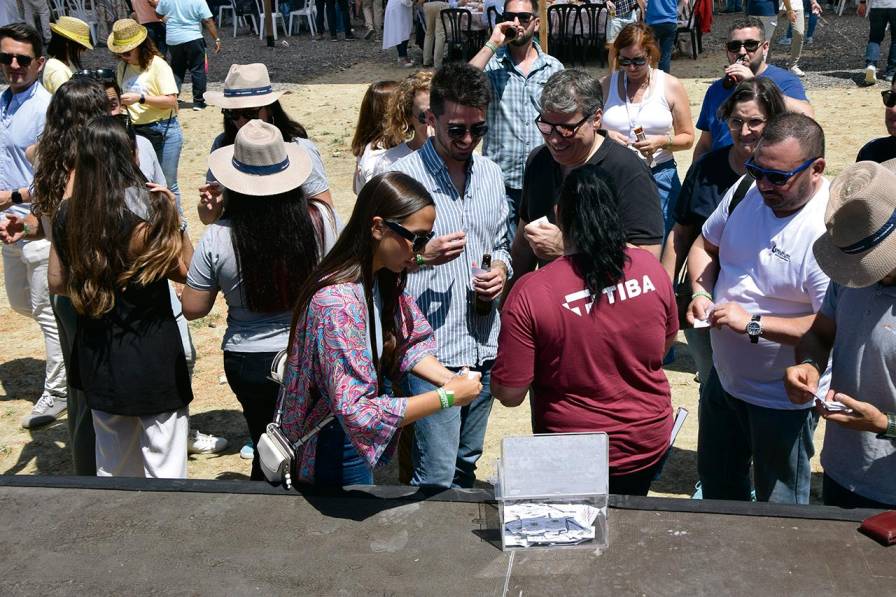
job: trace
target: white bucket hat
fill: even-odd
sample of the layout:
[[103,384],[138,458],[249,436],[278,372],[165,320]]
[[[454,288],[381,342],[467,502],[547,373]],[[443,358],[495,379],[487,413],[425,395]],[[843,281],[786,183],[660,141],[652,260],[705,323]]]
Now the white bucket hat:
[[224,92],[212,91],[206,92],[204,96],[206,103],[226,109],[234,109],[260,107],[270,105],[289,91],[273,91],[267,67],[263,64],[255,63],[246,65],[233,64],[230,68],[224,82]]
[[246,195],[265,196],[278,194],[298,187],[305,182],[311,171],[311,160],[306,151],[294,143],[285,143],[279,129],[272,125],[256,119],[245,124],[238,132],[233,145],[221,148],[212,153],[208,159],[209,168],[217,180],[226,188]]

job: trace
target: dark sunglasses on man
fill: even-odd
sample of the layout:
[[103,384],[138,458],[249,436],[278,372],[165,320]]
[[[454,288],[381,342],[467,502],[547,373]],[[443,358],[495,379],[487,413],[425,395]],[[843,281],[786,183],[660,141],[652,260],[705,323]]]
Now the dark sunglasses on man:
[[20,68],[28,68],[35,58],[30,56],[10,53],[0,52],[0,64],[11,66],[14,58]]
[[412,249],[415,254],[423,253],[427,244],[434,236],[434,232],[432,231],[425,233],[414,233],[395,221],[389,220],[383,220],[385,225],[397,234],[412,243]]
[[512,23],[515,19],[519,21],[520,25],[527,26],[535,16],[532,12],[504,12],[502,18],[503,22],[510,22]]
[[795,176],[810,167],[816,160],[820,159],[820,156],[808,159],[795,169],[788,171],[784,171],[773,169],[767,169],[755,164],[752,157],[745,163],[745,167],[748,173],[757,181],[763,178],[767,179],[769,183],[775,186],[784,186]]
[[480,138],[487,134],[489,127],[486,123],[483,122],[474,124],[469,127],[461,124],[447,124],[447,133],[452,139],[459,140],[463,139],[468,130],[472,138]]
[[575,124],[558,124],[547,122],[540,115],[535,118],[536,126],[543,135],[547,136],[555,132],[561,137],[566,138],[573,137],[585,122],[594,117],[588,114]]
[[758,40],[731,40],[726,43],[726,48],[728,52],[736,54],[740,52],[741,47],[745,48],[748,53],[756,52],[762,44],[762,42]]
[[882,97],[884,105],[888,108],[896,107],[896,93],[890,90],[886,90],[881,92]]
[[242,119],[249,120],[258,119],[260,113],[261,107],[254,107],[252,108],[228,109],[222,109],[222,114],[230,120],[235,121]]
[[98,69],[82,69],[72,74],[73,78],[89,78],[100,81],[109,80],[115,80],[115,73],[113,69],[103,68]]

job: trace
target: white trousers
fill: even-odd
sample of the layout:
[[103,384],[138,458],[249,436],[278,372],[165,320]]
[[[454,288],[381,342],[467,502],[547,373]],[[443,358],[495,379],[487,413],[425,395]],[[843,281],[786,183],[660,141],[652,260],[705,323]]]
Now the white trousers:
[[187,478],[187,451],[189,424],[188,406],[175,411],[169,411],[155,415],[137,416],[116,415],[92,409],[92,414],[96,438],[96,457],[97,477],[118,476],[154,478]]
[[43,393],[64,400],[67,394],[67,381],[56,321],[49,299],[47,272],[50,244],[48,240],[38,240],[19,245],[3,245],[2,250],[5,287],[10,307],[16,312],[34,319],[40,327],[44,337],[46,356],[45,381]]

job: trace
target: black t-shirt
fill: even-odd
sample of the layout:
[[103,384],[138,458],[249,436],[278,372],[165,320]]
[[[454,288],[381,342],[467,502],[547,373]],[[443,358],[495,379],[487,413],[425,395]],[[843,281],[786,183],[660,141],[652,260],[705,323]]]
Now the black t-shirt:
[[689,168],[677,200],[674,216],[677,223],[701,227],[716,208],[728,190],[741,177],[729,165],[730,145],[708,153],[703,156]]
[[[619,215],[628,242],[635,245],[655,245],[661,243],[664,235],[664,221],[656,186],[649,167],[629,149],[605,137],[601,146],[589,160],[589,164],[597,165],[608,173],[610,184],[616,189],[619,200]],[[562,167],[554,161],[547,146],[543,145],[531,152],[525,169],[520,210],[521,218],[526,222],[532,222],[546,215],[550,222],[555,222],[554,207],[558,201],[563,179]]]
[[870,141],[859,151],[856,161],[871,161],[881,163],[890,159],[896,158],[896,137],[892,136],[888,136]]

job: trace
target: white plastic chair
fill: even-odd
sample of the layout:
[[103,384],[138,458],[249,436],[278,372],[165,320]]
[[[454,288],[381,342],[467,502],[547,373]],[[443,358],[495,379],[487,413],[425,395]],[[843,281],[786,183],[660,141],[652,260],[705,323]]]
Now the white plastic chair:
[[92,2],[88,0],[68,0],[70,7],[69,15],[80,19],[88,24],[90,31],[93,43],[97,43],[97,16]]
[[[277,25],[278,19],[285,35],[288,36],[286,29],[286,24],[279,10],[279,0],[272,0],[272,17],[273,39],[277,40]],[[262,0],[255,0],[255,2],[259,16],[259,39],[264,39],[264,14]]]
[[317,34],[315,25],[316,9],[314,0],[304,0],[304,8],[296,10],[290,12],[289,17],[289,24],[288,29],[289,35],[293,35],[293,29],[294,17],[304,17],[307,19],[309,30],[314,37]]
[[250,26],[247,20],[251,18],[251,26],[253,30],[258,30],[254,15],[248,14],[250,15],[237,16],[236,9],[235,0],[230,0],[230,5],[222,5],[219,7],[218,22],[218,29],[221,30],[222,26],[224,12],[229,11],[231,12],[233,24],[233,37],[237,37],[237,31],[239,23],[242,21],[243,25],[248,28]]

